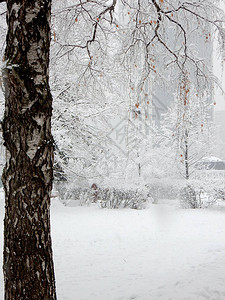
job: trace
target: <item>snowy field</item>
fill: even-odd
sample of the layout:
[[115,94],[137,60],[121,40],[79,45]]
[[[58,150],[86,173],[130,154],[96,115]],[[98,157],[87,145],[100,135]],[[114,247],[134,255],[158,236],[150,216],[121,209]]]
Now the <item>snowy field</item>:
[[[146,300],[185,300],[206,299],[225,300],[225,210],[214,208],[198,210],[185,210],[179,209],[176,201],[166,202],[150,206],[149,209],[139,211],[127,209],[121,210],[105,210],[94,207],[65,207],[57,200],[53,200],[52,211],[52,231],[58,300],[129,300],[133,299]],[[0,277],[0,298],[3,299],[3,281],[1,272]],[[3,199],[1,194],[1,201],[0,216],[2,225],[3,213]],[[2,249],[2,231],[1,229],[0,244]]]

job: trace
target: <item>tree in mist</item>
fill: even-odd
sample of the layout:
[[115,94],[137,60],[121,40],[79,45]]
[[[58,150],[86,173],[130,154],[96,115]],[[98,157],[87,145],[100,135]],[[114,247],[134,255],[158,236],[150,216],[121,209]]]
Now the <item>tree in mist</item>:
[[[212,134],[213,130],[212,119],[212,107],[214,103],[212,103],[211,95],[206,93],[197,94],[187,74],[181,77],[175,101],[170,107],[163,120],[160,130],[158,130],[159,140],[159,148],[161,147],[169,153],[169,157],[174,163],[174,173],[178,172],[184,179],[190,179],[194,173],[196,164],[205,156],[209,154],[212,147],[212,142],[213,138]],[[168,160],[168,153],[167,155],[166,154]]]
[[[212,68],[210,58],[213,38],[218,36],[221,53],[224,45],[223,11],[219,9],[217,2],[211,0],[203,1],[146,1],[106,1],[76,2],[68,0],[65,5],[56,1],[53,10],[53,27],[52,60],[54,64],[51,75],[53,91],[57,98],[55,105],[56,119],[60,112],[59,106],[62,102],[58,96],[65,89],[70,103],[74,103],[74,115],[79,118],[81,126],[92,128],[91,134],[84,135],[84,141],[98,135],[108,139],[103,133],[111,131],[108,121],[118,115],[132,121],[133,109],[138,106],[139,116],[143,118],[147,107],[152,105],[152,95],[156,86],[164,86],[165,91],[169,90],[171,94],[176,93],[180,79],[187,71],[190,75],[191,84],[199,95],[204,91],[212,91],[214,78],[212,74]],[[136,154],[135,154],[141,165],[142,155]],[[88,118],[83,118],[84,106],[87,113]],[[133,128],[129,127],[127,132],[132,132]],[[69,131],[69,118],[66,125]],[[128,140],[127,152],[130,144]]]

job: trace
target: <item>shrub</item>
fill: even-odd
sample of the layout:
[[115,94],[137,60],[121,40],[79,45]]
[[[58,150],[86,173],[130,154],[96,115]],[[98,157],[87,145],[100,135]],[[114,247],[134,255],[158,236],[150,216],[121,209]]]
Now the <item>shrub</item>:
[[94,190],[90,188],[78,188],[71,185],[57,185],[57,189],[59,196],[59,200],[66,206],[70,206],[79,205],[83,206],[85,205],[89,205],[92,203],[97,203],[102,208],[106,208],[115,209],[122,208],[141,209],[145,208],[148,203],[153,202],[153,198],[149,192],[147,193],[141,192],[137,190],[126,189],[104,188],[98,188]]
[[188,185],[186,187],[182,189],[180,195],[181,207],[184,208],[190,208],[194,209],[203,207],[202,206],[202,202],[201,199],[192,186]]
[[123,208],[140,209],[144,209],[149,201],[149,198],[145,197],[144,196],[144,195],[136,190],[118,190],[114,188],[109,188],[111,189],[101,189],[99,190],[98,203],[99,203],[101,208],[107,208],[114,209]]

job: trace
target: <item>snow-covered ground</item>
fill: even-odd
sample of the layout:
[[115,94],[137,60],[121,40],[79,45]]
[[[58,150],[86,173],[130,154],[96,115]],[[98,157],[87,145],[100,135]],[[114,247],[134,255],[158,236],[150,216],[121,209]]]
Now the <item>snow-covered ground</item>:
[[[129,300],[133,299],[146,300],[185,300],[206,299],[225,300],[225,210],[219,208],[196,210],[185,210],[179,209],[175,201],[166,202],[152,205],[148,209],[139,211],[127,209],[121,210],[105,210],[94,207],[65,207],[57,200],[53,200],[52,211],[52,231],[58,300]],[[2,273],[0,273],[0,295],[1,299],[3,287]],[[3,202],[1,197],[0,219],[2,223],[3,215]],[[0,237],[0,245],[2,248],[2,231]]]

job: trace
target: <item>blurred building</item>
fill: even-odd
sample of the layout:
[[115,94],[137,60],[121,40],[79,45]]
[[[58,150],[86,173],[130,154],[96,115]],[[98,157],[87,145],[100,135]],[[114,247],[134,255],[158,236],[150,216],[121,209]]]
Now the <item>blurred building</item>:
[[220,159],[225,160],[225,111],[216,111],[215,109],[214,116],[214,122],[216,126],[216,147],[214,150],[215,155],[219,157]]

